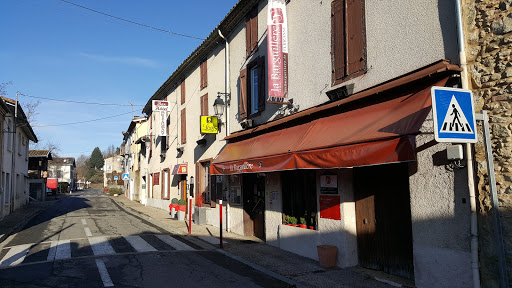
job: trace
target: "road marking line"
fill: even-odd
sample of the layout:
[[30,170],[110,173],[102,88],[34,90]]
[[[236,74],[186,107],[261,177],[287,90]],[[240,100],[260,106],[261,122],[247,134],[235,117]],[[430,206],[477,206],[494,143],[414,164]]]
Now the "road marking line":
[[0,267],[14,266],[21,263],[25,258],[32,244],[24,244],[26,245],[21,245],[12,247],[9,251],[3,258],[0,262]]
[[48,252],[47,260],[49,261],[53,261],[55,259],[56,251],[57,242],[53,241],[52,241],[50,245],[49,254]]
[[[212,236],[201,236],[197,237],[203,240],[212,244],[218,244],[220,243],[220,239]],[[223,240],[223,243],[227,243],[227,242]]]
[[59,240],[57,246],[56,245],[56,250],[55,259],[66,259],[71,258],[71,251],[70,240]]
[[184,243],[180,241],[169,235],[154,235],[158,238],[165,243],[169,245],[177,250],[181,250],[188,251],[195,250],[195,249]]
[[124,236],[124,237],[135,250],[139,252],[143,252],[158,251],[143,239],[139,236]]
[[106,287],[110,287],[114,286],[114,285],[110,277],[107,269],[102,259],[95,259],[96,264],[100,274],[100,276],[103,282],[105,288]]
[[89,228],[87,227],[84,228],[86,236],[91,237],[92,235],[92,234]]
[[102,255],[113,254],[117,253],[115,251],[109,243],[106,237],[100,236],[98,237],[94,237],[88,238],[90,244],[93,251],[94,255]]
[[81,221],[83,225],[87,225],[86,220],[85,219],[81,219]]

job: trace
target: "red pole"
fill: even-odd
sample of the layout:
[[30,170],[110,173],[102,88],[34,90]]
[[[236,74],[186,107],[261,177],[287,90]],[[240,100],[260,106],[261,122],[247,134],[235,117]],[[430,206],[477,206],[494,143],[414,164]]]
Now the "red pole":
[[222,200],[219,200],[220,214],[220,248],[223,249],[223,245],[222,230],[222,213],[223,215],[222,208]]
[[190,198],[189,205],[189,236],[191,233],[191,224],[192,220],[191,222],[192,216],[192,198]]

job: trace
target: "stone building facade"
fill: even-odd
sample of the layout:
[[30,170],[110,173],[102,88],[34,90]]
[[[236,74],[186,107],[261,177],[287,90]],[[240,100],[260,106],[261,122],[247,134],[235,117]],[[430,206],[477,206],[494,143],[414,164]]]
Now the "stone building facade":
[[[507,258],[508,278],[512,280],[512,108],[512,0],[466,0],[463,1],[468,69],[470,76],[470,87],[474,93],[477,113],[483,110],[488,110],[494,159],[494,163],[505,254]],[[492,212],[484,145],[482,140],[475,147],[475,159],[477,163],[476,171],[477,175],[476,183],[478,191],[479,205],[479,232],[480,268],[482,287],[495,287],[499,286],[497,247],[494,236]]]

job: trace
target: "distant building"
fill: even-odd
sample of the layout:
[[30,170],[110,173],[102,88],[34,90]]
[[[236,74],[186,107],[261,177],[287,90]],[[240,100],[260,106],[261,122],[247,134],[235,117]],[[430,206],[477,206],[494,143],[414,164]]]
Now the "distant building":
[[[104,159],[104,165],[103,169],[104,177],[104,187],[106,187],[111,184],[117,185],[119,184],[116,183],[120,183],[119,185],[122,185],[122,169],[123,157],[120,155],[117,155]],[[115,177],[117,177],[117,181],[116,179]]]
[[74,181],[74,168],[76,168],[75,159],[73,158],[55,158],[49,162],[48,173],[48,178],[57,178],[59,183],[63,183],[64,182],[68,183],[73,191],[76,187]]
[[41,201],[45,201],[46,191],[46,180],[48,176],[48,163],[52,158],[52,153],[48,150],[30,150],[29,153],[28,176],[29,190],[29,195],[33,198]]

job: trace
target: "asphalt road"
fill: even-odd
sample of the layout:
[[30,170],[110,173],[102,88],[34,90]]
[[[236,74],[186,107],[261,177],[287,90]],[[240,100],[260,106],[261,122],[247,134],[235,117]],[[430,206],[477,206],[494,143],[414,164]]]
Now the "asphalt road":
[[128,213],[98,190],[90,189],[86,191],[66,196],[57,204],[32,219],[18,232],[10,237],[2,245],[0,253],[0,287],[288,287],[288,284],[267,275],[212,249],[206,249],[179,236],[166,231],[150,222]]

